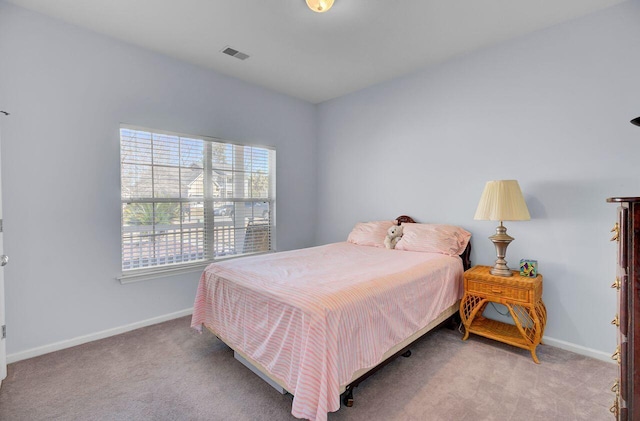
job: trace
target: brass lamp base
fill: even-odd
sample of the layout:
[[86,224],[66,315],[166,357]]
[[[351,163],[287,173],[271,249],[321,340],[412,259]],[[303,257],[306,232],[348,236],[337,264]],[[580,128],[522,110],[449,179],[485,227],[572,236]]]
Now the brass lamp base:
[[496,249],[497,259],[494,266],[490,271],[491,274],[497,276],[502,276],[506,277],[513,276],[513,272],[509,268],[505,259],[507,246],[515,239],[507,234],[506,233],[506,227],[503,226],[502,221],[500,221],[500,225],[496,229],[496,234],[488,238],[494,243]]

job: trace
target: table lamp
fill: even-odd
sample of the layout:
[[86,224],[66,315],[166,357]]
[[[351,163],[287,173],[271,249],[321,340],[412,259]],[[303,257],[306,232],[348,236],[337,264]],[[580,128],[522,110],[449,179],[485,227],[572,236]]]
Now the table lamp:
[[483,220],[500,221],[500,225],[496,229],[496,234],[488,238],[494,243],[496,249],[497,259],[494,266],[490,271],[491,274],[498,276],[512,276],[512,272],[509,268],[505,259],[507,246],[515,239],[506,233],[506,229],[503,225],[503,221],[513,221],[530,220],[530,215],[518,182],[514,180],[487,181],[473,220]]

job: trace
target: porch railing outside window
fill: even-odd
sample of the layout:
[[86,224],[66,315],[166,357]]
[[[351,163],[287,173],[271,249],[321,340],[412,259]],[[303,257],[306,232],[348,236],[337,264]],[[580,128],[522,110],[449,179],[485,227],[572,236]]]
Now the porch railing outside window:
[[120,131],[121,145],[122,252],[122,272],[153,268],[163,269],[171,265],[182,265],[212,261],[219,257],[273,251],[275,196],[275,152],[272,148],[242,145],[211,138],[182,135],[123,126]]

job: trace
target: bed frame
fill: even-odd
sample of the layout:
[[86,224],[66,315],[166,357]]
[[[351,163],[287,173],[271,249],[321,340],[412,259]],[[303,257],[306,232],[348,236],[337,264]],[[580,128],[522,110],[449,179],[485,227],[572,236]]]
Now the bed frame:
[[[353,391],[359,384],[385,366],[400,356],[407,357],[411,356],[411,347],[414,343],[431,330],[447,325],[453,330],[460,324],[459,305],[459,300],[444,311],[434,320],[422,329],[418,331],[402,342],[393,347],[384,354],[380,363],[372,368],[358,370],[352,377],[351,381],[341,389],[344,404],[348,407],[354,406]],[[283,394],[287,392],[285,385],[279,380],[273,377],[257,362],[242,352],[232,347],[235,358],[281,393]],[[468,270],[471,266],[470,256],[471,250],[471,242],[469,241],[466,248],[460,256],[462,260],[464,271]],[[404,222],[411,223],[416,223],[410,216],[402,215],[395,219],[395,223],[399,225]],[[217,332],[211,332],[228,345],[224,338],[220,337]]]

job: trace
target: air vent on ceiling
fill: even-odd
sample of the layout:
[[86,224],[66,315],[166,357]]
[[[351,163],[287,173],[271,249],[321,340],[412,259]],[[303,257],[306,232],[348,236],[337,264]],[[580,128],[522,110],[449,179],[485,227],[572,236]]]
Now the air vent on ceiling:
[[221,51],[224,53],[231,56],[239,59],[242,60],[249,58],[249,55],[246,54],[238,51],[232,48],[227,46]]

